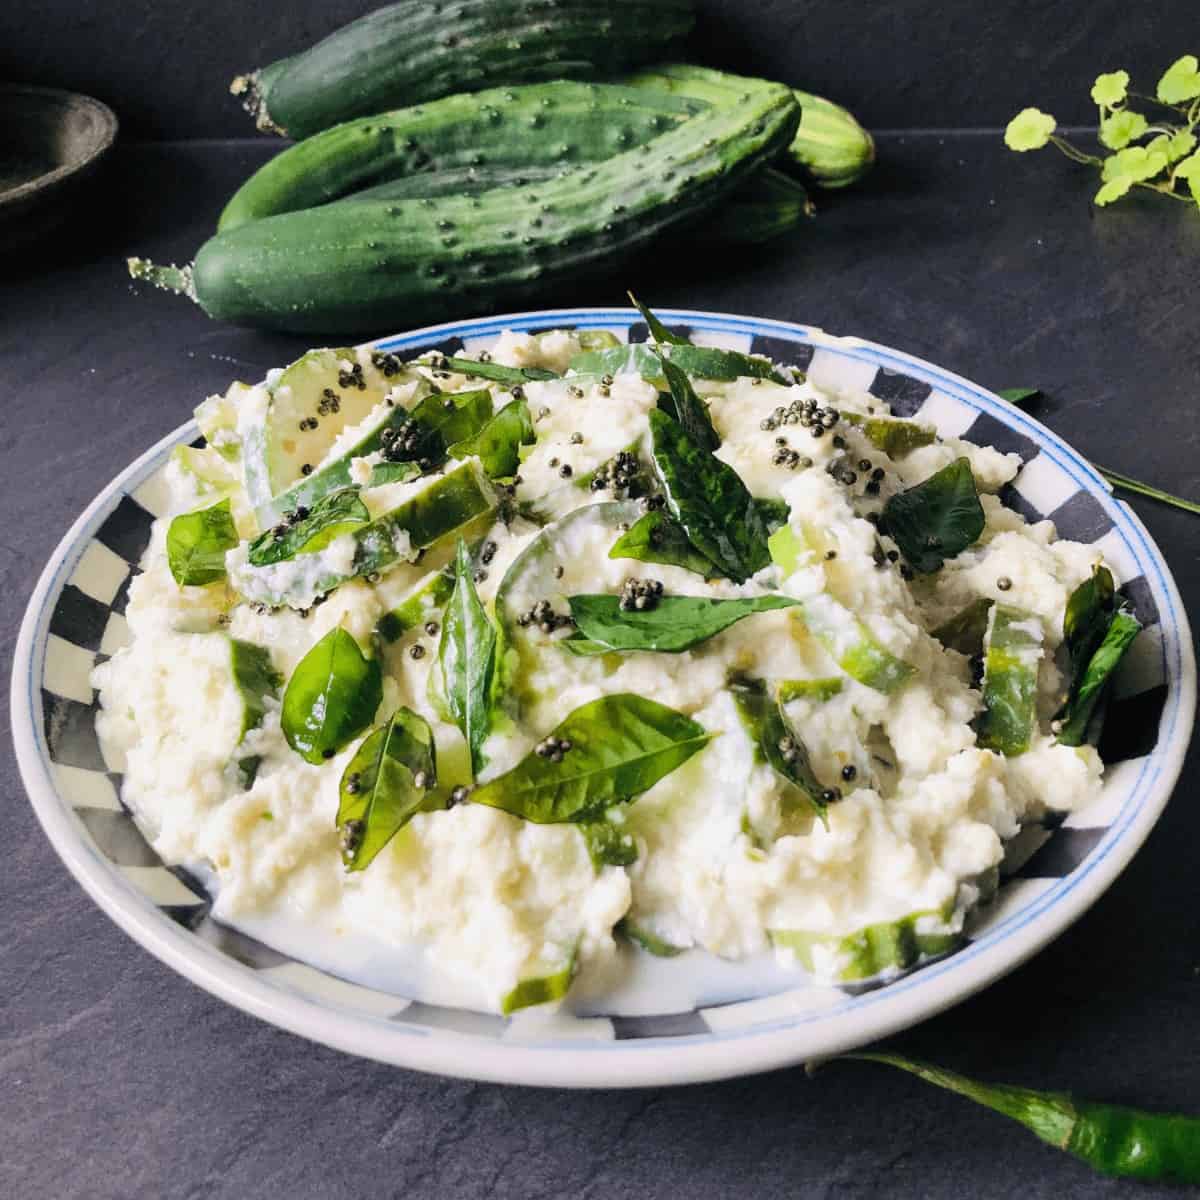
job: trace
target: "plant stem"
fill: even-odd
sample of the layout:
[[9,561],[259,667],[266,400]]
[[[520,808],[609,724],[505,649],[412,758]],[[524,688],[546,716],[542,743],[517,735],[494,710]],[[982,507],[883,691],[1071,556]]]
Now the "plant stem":
[[1123,474],[1093,463],[1097,471],[1114,487],[1155,500],[1191,513],[1200,514],[1200,503],[1177,496]]
[[1082,164],[1100,166],[1102,160],[1096,156],[1088,154],[1063,138],[1053,134],[1049,140],[1054,145],[1069,159]]

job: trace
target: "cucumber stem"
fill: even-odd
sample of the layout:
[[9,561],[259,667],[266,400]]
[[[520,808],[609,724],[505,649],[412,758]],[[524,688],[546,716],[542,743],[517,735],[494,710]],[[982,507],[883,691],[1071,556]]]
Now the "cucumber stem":
[[189,263],[181,267],[174,265],[157,265],[149,260],[136,257],[128,257],[127,264],[129,275],[136,280],[146,282],[161,289],[184,295],[193,300],[197,299],[194,286],[192,267]]

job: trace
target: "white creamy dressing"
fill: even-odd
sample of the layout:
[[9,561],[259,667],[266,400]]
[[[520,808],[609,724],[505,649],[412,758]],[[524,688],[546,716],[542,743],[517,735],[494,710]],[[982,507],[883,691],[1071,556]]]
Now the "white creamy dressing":
[[[228,636],[269,648],[274,669],[286,678],[317,639],[339,624],[367,648],[378,620],[451,554],[449,544],[391,568],[375,584],[353,579],[307,613],[237,603],[247,545],[229,553],[230,586],[178,587],[165,564],[166,519],[158,521],[125,613],[133,640],[93,674],[103,707],[96,723],[109,767],[124,772],[123,798],[164,860],[195,868],[213,883],[216,916],[288,953],[365,984],[439,1003],[493,1010],[519,980],[551,972],[574,950],[579,973],[566,1003],[577,1011],[661,1012],[777,991],[796,979],[791,952],[772,949],[769,931],[802,930],[834,940],[867,926],[931,911],[956,928],[1021,824],[1084,805],[1099,791],[1102,766],[1093,749],[1058,746],[1048,731],[1064,682],[1054,661],[1067,597],[1100,559],[1095,548],[1057,540],[1049,521],[1030,526],[987,493],[983,537],[934,575],[906,582],[897,567],[875,564],[876,530],[863,516],[862,487],[848,488],[823,469],[837,451],[829,435],[815,439],[799,424],[764,433],[761,420],[798,397],[832,402],[812,386],[741,381],[697,384],[724,442],[716,454],[735,468],[754,496],[783,498],[808,549],[786,580],[771,566],[741,586],[668,566],[607,558],[612,532],[584,524],[561,559],[560,598],[579,592],[617,592],[628,577],[661,579],[668,594],[751,596],[778,590],[812,604],[807,623],[795,608],[753,615],[687,652],[581,658],[546,648],[527,672],[521,727],[490,738],[484,780],[507,770],[572,709],[608,693],[632,692],[679,710],[718,736],[620,813],[640,852],[632,866],[595,868],[575,826],[531,824],[496,809],[469,804],[416,816],[362,873],[343,870],[335,821],[339,782],[359,739],[318,767],[287,747],[274,699],[260,725],[241,737],[241,701],[229,671]],[[578,480],[642,438],[657,390],[636,376],[618,376],[605,396],[592,383],[581,400],[559,383],[524,385],[538,439],[523,461],[517,499],[547,503],[559,514],[600,499]],[[1012,759],[978,748],[970,723],[981,707],[965,656],[943,648],[928,632],[981,595],[1029,611],[1046,648],[1039,666],[1039,729],[1028,752]],[[726,686],[731,671],[778,679],[841,679],[837,695],[787,705],[819,779],[844,788],[827,821],[785,810],[782,779],[756,757]],[[377,722],[404,703],[431,722],[442,783],[470,783],[465,744],[456,727],[440,719],[428,691],[438,641],[419,627],[382,650],[386,680]],[[856,427],[840,424],[848,457],[888,468],[874,506],[965,454],[981,492],[994,493],[1018,471],[1018,457],[948,438],[891,464]],[[865,628],[879,645],[916,669],[912,680],[888,695],[845,676],[816,635],[820,619],[843,649]],[[579,344],[573,334],[506,334],[491,351],[495,362],[563,370]],[[497,547],[477,590],[489,607],[507,567],[540,527],[521,518],[489,532]],[[354,542],[347,534],[316,554],[280,564],[303,591],[327,569],[348,569]],[[688,954],[657,960],[613,935],[623,917]],[[176,467],[169,475],[177,513],[197,506],[195,483]],[[247,438],[266,390],[245,390],[237,428]],[[777,435],[814,464],[798,470],[772,462]],[[253,786],[243,791],[232,763],[249,753],[262,758]],[[838,395],[840,409],[887,415],[875,397]],[[841,965],[834,950],[818,947],[813,968],[826,981]],[[428,483],[391,484],[387,506]],[[840,783],[846,766],[858,772],[854,785]],[[511,397],[494,384],[497,410]],[[351,449],[361,431],[338,440]]]

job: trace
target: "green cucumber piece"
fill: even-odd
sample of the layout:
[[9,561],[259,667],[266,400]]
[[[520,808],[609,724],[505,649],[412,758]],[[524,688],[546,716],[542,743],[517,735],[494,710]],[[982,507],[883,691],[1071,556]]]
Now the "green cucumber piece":
[[573,949],[566,964],[543,975],[532,976],[521,980],[501,1000],[501,1013],[506,1016],[521,1009],[561,1000],[566,996],[578,970],[577,950]]
[[240,727],[239,742],[261,722],[266,710],[265,696],[276,697],[282,678],[273,668],[269,649],[240,639],[230,638],[230,667],[234,683],[241,699],[243,713]]
[[[301,556],[265,567],[242,566],[233,582],[247,601],[306,609],[313,600],[352,578],[379,574],[402,562],[414,561],[419,552],[452,535],[497,505],[496,493],[474,459],[463,462],[440,476],[429,477],[422,488],[392,508],[375,514],[371,522],[344,536],[354,539],[353,558],[347,563],[340,554],[327,556],[323,552]],[[371,490],[361,493],[369,507],[381,501]],[[337,541],[328,550],[340,550]],[[374,490],[386,494],[387,487]]]
[[821,949],[832,953],[840,964],[835,977],[841,982],[862,981],[889,972],[913,967],[924,959],[946,954],[962,943],[962,935],[948,927],[950,912],[924,911],[915,913],[895,921],[868,925],[848,935],[829,935],[800,930],[773,929],[768,931],[773,945],[790,951],[809,972],[815,970],[816,950]]
[[431,102],[344,122],[295,144],[260,167],[235,193],[222,213],[217,229],[227,230],[264,217],[310,208],[337,200],[358,203],[368,200],[398,201],[486,191],[498,186],[521,186],[551,179],[569,166],[600,161],[647,142],[670,127],[681,124],[701,108],[695,102],[616,85],[560,81],[446,96]]
[[685,947],[676,946],[657,936],[645,926],[638,923],[627,915],[619,921],[614,931],[633,942],[643,950],[657,957],[671,958],[684,953]]
[[372,363],[370,353],[347,348],[313,349],[268,380],[263,393],[242,400],[240,423],[244,480],[247,496],[254,509],[265,514],[262,525],[271,525],[272,501],[315,470],[345,428],[363,421],[382,401],[392,384]]
[[780,704],[785,705],[796,700],[807,700],[823,703],[840,694],[843,688],[843,680],[839,677],[825,678],[782,680],[777,684],[776,693]]
[[930,632],[944,646],[970,657],[982,654],[993,603],[990,598],[980,597],[972,601],[957,613]]
[[454,588],[454,577],[452,569],[444,568],[424,577],[405,597],[397,606],[381,617],[375,630],[387,643],[395,642],[411,630],[422,626],[431,619],[440,619],[440,615]]
[[[403,0],[378,9],[346,25],[301,52],[235,79],[231,87],[262,129],[300,139],[354,118],[385,112],[399,104],[424,104],[452,94],[525,81],[611,75],[657,58],[691,30],[694,20],[691,0],[609,0],[602,12],[582,0],[555,0],[554,4],[507,0],[459,0],[452,6],[433,5],[417,0]],[[486,136],[469,145],[488,145]]]
[[1008,756],[1018,756],[1029,748],[1035,726],[1038,670],[1043,653],[1043,630],[1039,618],[1023,610],[1005,604],[995,604],[992,609],[985,644],[983,691],[984,710],[977,720],[978,745]]
[[848,609],[830,596],[823,594],[806,599],[797,611],[799,619],[844,672],[859,683],[885,693],[897,691],[916,674],[916,668],[900,659],[880,645],[865,624]]
[[750,99],[727,107],[707,109],[645,144],[598,163],[574,167],[544,183],[468,196],[345,205],[332,204],[272,216],[220,232],[201,248],[190,271],[132,264],[136,276],[192,296],[214,318],[291,331],[368,330],[452,316],[463,310],[544,292],[549,283],[629,260],[662,231],[698,217],[788,143],[799,120],[799,109],[787,87],[740,79],[736,84]]
[[914,449],[934,443],[937,439],[937,431],[933,427],[913,421],[887,417],[875,417],[842,411],[842,419],[849,424],[862,429],[865,436],[870,443],[893,459],[901,459]]
[[237,432],[239,406],[244,396],[252,390],[251,386],[235,380],[223,394],[215,394],[208,397],[195,408],[194,416],[201,434],[212,448],[228,461],[237,462],[241,456],[240,438]]

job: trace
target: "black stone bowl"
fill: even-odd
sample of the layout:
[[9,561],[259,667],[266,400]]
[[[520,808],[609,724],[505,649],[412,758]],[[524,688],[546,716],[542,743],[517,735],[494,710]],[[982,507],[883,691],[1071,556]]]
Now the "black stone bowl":
[[91,97],[56,89],[14,84],[0,84],[0,254],[17,249],[57,229],[67,220],[116,137],[119,122],[110,108]]

